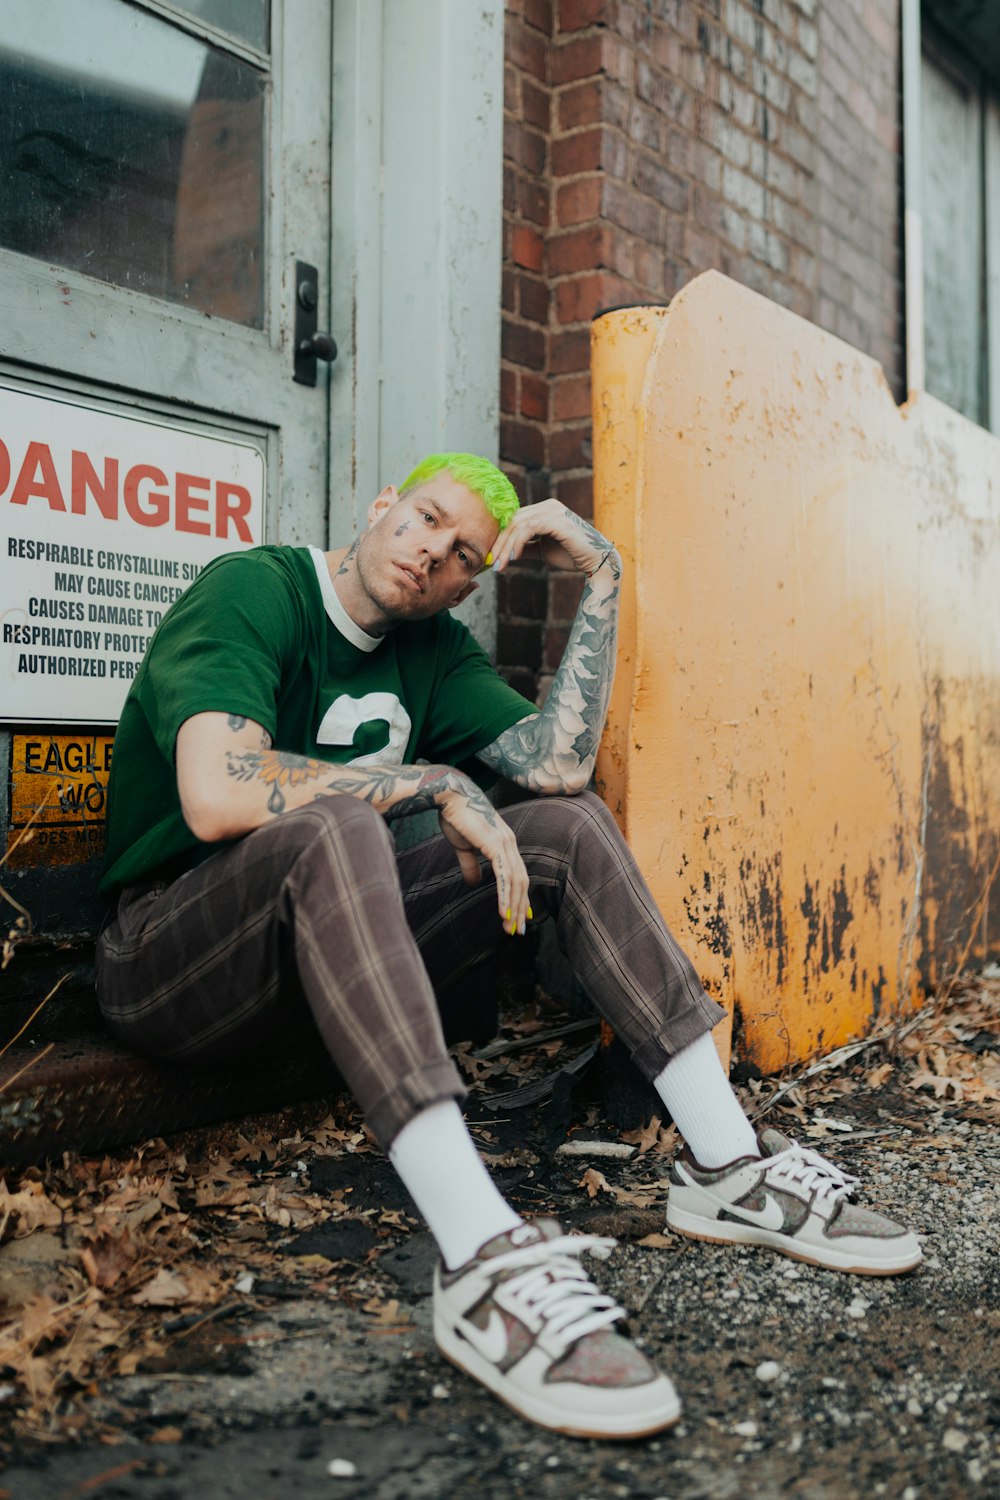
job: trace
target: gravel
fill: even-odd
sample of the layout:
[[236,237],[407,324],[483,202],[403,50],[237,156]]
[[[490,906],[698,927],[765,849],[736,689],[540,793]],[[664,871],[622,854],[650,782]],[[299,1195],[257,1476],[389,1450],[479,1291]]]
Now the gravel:
[[[397,1237],[394,1247],[325,1276],[326,1290],[278,1301],[253,1294],[247,1315],[205,1334],[203,1362],[191,1359],[183,1372],[120,1378],[89,1398],[78,1445],[43,1445],[17,1452],[0,1485],[19,1500],[73,1493],[128,1500],[175,1500],[179,1497],[343,1496],[347,1500],[464,1500],[635,1497],[669,1500],[852,1500],[859,1495],[901,1500],[931,1500],[1000,1494],[998,1371],[1000,1263],[996,1207],[1000,1131],[931,1100],[889,1092],[849,1100],[856,1132],[810,1142],[862,1178],[862,1200],[915,1228],[925,1248],[920,1269],[898,1279],[857,1278],[782,1260],[764,1251],[677,1240],[645,1246],[639,1238],[662,1224],[662,1209],[629,1210],[635,1235],[591,1271],[630,1309],[633,1335],[676,1381],[686,1406],[675,1430],[636,1445],[564,1439],[528,1426],[439,1359],[432,1347],[428,1273],[434,1250],[425,1231]],[[549,1157],[523,1186],[522,1207],[556,1207],[578,1227],[596,1227],[614,1206],[579,1191],[580,1163]],[[667,1166],[649,1155],[600,1165],[613,1189],[636,1198]],[[369,1296],[399,1299],[400,1325],[381,1329],[361,1308]],[[127,1431],[128,1441],[107,1447],[97,1440],[101,1422]]]

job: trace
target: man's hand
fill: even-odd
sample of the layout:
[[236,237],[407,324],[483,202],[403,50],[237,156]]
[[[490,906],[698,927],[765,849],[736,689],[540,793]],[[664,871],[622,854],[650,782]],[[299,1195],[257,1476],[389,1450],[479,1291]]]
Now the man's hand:
[[593,574],[613,550],[613,544],[592,526],[553,497],[542,502],[521,508],[510,523],[499,535],[493,549],[493,569],[499,573],[511,562],[521,557],[529,543],[537,540],[543,561],[554,569]]
[[441,831],[454,848],[464,878],[470,884],[478,884],[482,877],[480,854],[490,862],[496,879],[498,909],[502,924],[509,933],[525,932],[527,920],[531,915],[528,903],[528,875],[513,833],[475,784],[460,773],[452,772],[455,784],[445,791],[438,804]]

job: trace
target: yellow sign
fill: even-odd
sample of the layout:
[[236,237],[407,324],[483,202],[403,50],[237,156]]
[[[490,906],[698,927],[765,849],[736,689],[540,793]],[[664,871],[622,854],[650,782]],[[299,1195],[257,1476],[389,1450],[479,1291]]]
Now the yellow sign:
[[104,853],[106,792],[111,763],[113,738],[107,735],[54,735],[44,734],[12,736],[11,795],[6,864],[10,868],[33,868],[81,863]]

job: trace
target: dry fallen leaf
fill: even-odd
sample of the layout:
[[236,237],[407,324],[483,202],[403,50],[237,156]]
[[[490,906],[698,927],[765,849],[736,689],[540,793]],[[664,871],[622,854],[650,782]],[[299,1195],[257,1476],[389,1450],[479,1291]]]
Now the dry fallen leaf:
[[8,1215],[16,1226],[14,1238],[23,1238],[41,1226],[56,1226],[62,1223],[63,1215],[57,1206],[48,1199],[41,1182],[27,1181],[19,1192],[10,1193],[4,1180],[0,1180],[0,1221]]
[[127,1228],[122,1235],[116,1236],[103,1232],[80,1252],[80,1258],[87,1276],[92,1285],[104,1289],[112,1288],[135,1261],[137,1251]]
[[622,1132],[621,1139],[625,1143],[637,1146],[640,1155],[657,1146],[661,1127],[661,1118],[655,1114],[646,1125],[635,1130]]
[[161,1267],[153,1278],[139,1291],[133,1294],[130,1300],[137,1305],[146,1305],[154,1307],[168,1307],[180,1304],[188,1300],[190,1294],[188,1282],[180,1275]]
[[616,1197],[615,1191],[609,1183],[603,1173],[594,1168],[588,1168],[579,1181],[577,1186],[584,1188],[591,1199],[595,1198],[600,1193],[605,1193]]

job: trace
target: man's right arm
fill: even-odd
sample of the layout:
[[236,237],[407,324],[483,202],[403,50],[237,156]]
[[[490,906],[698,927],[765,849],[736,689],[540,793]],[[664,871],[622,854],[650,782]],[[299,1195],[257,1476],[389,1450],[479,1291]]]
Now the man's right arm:
[[432,809],[438,812],[442,831],[454,848],[465,879],[474,884],[481,878],[480,853],[492,864],[497,883],[498,911],[508,929],[523,929],[528,905],[527,874],[513,834],[474,782],[455,768],[442,765],[339,765],[274,748],[267,730],[252,720],[219,712],[201,712],[183,722],[176,741],[176,771],[182,812],[188,826],[198,839],[209,843],[243,836],[287,811],[310,804],[320,796],[349,795],[366,801],[388,819]]

